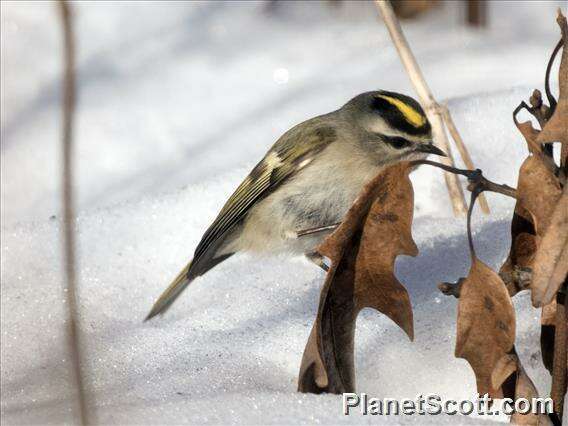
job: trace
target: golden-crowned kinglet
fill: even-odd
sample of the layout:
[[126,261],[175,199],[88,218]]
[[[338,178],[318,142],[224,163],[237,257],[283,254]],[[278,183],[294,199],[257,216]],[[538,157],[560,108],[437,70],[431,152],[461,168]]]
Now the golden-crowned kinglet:
[[[316,245],[340,222],[364,185],[384,167],[399,161],[423,158],[429,154],[446,155],[433,145],[430,125],[421,107],[414,99],[401,94],[385,91],[374,91],[357,95],[338,110],[300,123],[282,135],[234,192],[203,236],[195,251],[193,258],[156,302],[147,319],[164,312],[187,286],[196,278],[239,251],[270,253],[285,251],[307,254],[310,259]],[[298,238],[298,231],[318,228],[323,229]]]

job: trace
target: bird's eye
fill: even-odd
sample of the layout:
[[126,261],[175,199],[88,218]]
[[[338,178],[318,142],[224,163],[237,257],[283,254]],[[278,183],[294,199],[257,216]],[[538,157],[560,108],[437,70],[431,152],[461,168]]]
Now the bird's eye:
[[401,149],[407,147],[411,145],[411,142],[406,139],[402,137],[396,137],[384,136],[383,138],[385,142],[393,147],[393,148],[397,149]]

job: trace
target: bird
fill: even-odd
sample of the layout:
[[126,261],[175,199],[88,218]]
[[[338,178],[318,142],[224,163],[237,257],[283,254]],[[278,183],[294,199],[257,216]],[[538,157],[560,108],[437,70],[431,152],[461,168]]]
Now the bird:
[[191,282],[238,252],[269,254],[285,252],[295,255],[304,254],[307,258],[326,270],[326,265],[314,249],[339,224],[365,184],[386,167],[401,161],[422,159],[431,154],[445,156],[444,152],[433,144],[431,125],[419,103],[410,96],[390,91],[376,90],[357,95],[335,111],[309,119],[293,127],[282,135],[236,189],[202,237],[194,252],[193,258],[182,270],[154,304],[145,320],[164,313]]

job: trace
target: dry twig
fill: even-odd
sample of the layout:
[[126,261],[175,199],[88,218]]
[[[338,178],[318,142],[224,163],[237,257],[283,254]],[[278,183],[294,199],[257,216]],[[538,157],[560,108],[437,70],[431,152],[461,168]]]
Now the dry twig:
[[72,153],[73,155],[73,122],[76,98],[75,77],[75,47],[71,11],[69,5],[65,0],[61,0],[59,4],[63,29],[64,49],[64,61],[65,67],[63,85],[63,124],[62,147],[63,169],[62,179],[63,227],[64,255],[66,284],[64,288],[64,294],[67,299],[68,313],[68,347],[71,354],[70,358],[72,365],[72,375],[75,381],[77,392],[77,417],[81,424],[87,424],[87,415],[85,394],[81,371],[81,350],[78,333],[77,321],[78,315],[76,286],[77,288],[76,269],[75,236],[73,227],[75,215],[74,210]]
[[[454,167],[455,165],[447,136],[445,130],[440,107],[434,98],[423,76],[416,60],[410,48],[390,3],[386,0],[375,0],[375,4],[381,14],[399,54],[402,62],[417,93],[424,108],[432,127],[434,142],[447,153],[448,157],[440,159],[445,165]],[[451,199],[454,212],[457,216],[466,214],[467,210],[463,191],[456,176],[446,172],[444,175],[449,194]]]
[[425,164],[440,168],[455,175],[461,175],[467,177],[469,182],[468,189],[473,192],[475,187],[479,186],[480,191],[486,191],[498,193],[513,198],[517,198],[517,190],[507,185],[495,183],[485,178],[480,169],[470,170],[460,169],[443,164],[428,160],[417,160],[410,163],[413,166]]

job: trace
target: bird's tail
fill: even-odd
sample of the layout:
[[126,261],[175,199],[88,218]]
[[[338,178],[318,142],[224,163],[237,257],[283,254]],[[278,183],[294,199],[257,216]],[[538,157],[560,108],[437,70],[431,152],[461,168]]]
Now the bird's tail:
[[163,314],[173,303],[187,286],[197,277],[205,273],[234,254],[235,253],[225,253],[225,254],[214,256],[203,256],[196,258],[189,262],[181,272],[177,276],[167,289],[162,294],[153,306],[145,321],[150,319],[159,314]]
[[193,262],[191,260],[177,276],[167,289],[163,292],[159,298],[154,304],[150,312],[145,319],[146,321],[159,314],[163,314],[177,298],[180,294],[191,282],[195,277],[188,274]]

